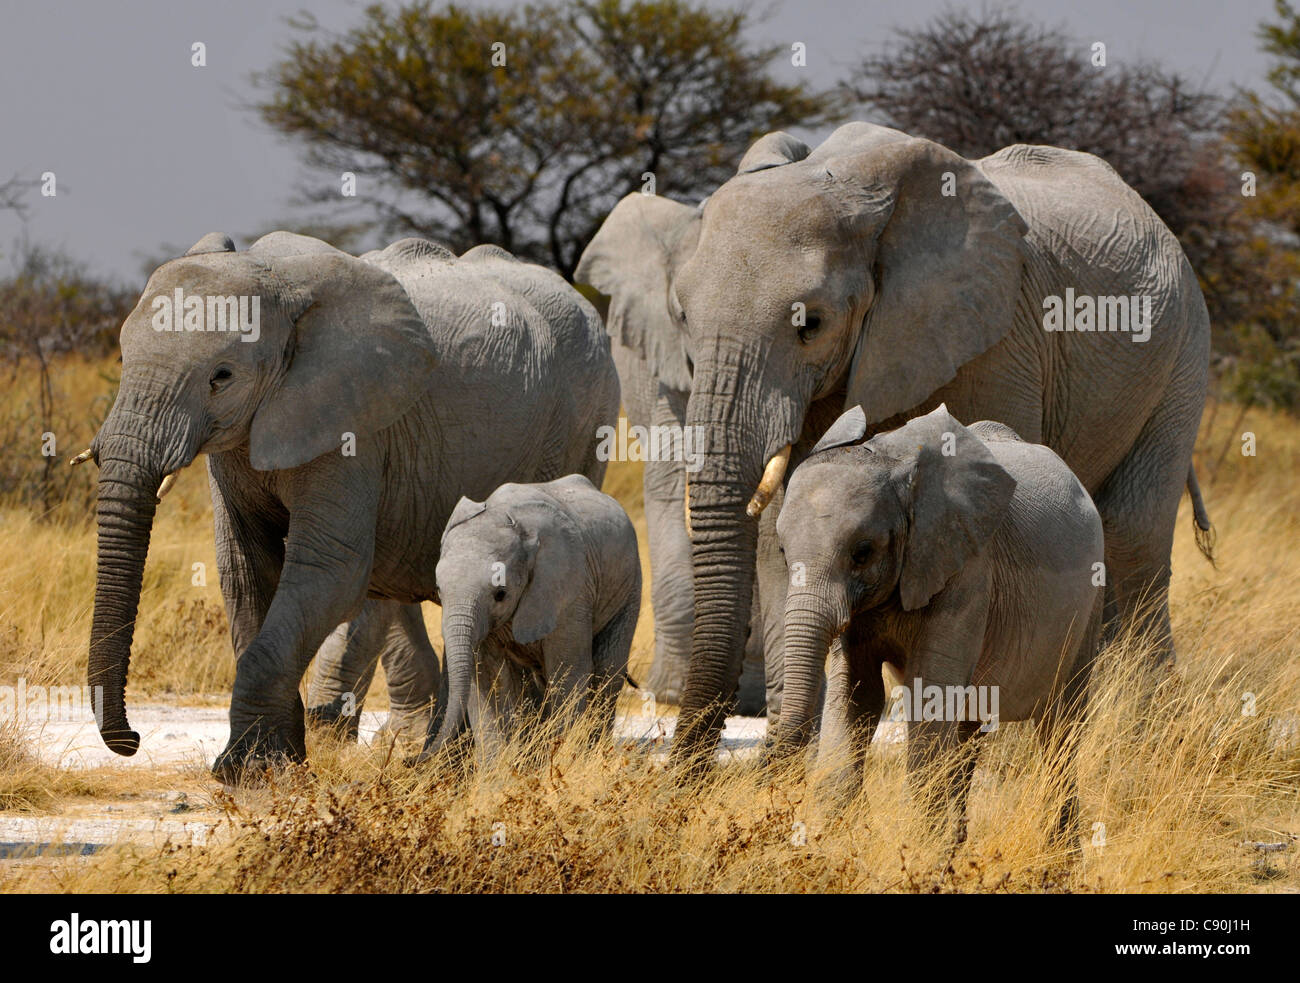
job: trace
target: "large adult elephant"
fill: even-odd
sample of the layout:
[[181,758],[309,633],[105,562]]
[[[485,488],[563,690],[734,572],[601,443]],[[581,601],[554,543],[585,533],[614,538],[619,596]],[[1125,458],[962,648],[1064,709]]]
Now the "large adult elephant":
[[[141,582],[159,483],[203,453],[207,454],[221,582],[238,662],[231,702],[231,739],[212,769],[228,782],[278,759],[304,759],[304,712],[297,684],[328,632],[359,612],[367,597],[411,603],[434,598],[439,537],[461,496],[485,497],[506,480],[543,480],[577,472],[601,480],[597,430],[616,421],[619,383],[596,310],[555,274],[486,245],[458,257],[429,242],[407,238],[361,260],[309,237],[277,232],[238,253],[228,238],[213,233],[154,273],[121,331],[122,373],[118,398],[88,452],[99,463],[98,566],[88,671],[90,686],[103,686],[102,738],[118,754],[134,754],[140,739],[127,722],[124,691]],[[176,319],[169,326],[160,315],[175,305]]]
[[[861,405],[873,433],[946,403],[957,419],[1003,421],[1029,442],[1046,443],[1066,461],[1092,495],[1105,523],[1107,616],[1133,618],[1156,633],[1163,652],[1172,653],[1166,596],[1173,529],[1181,493],[1191,489],[1198,529],[1209,529],[1190,463],[1207,384],[1210,325],[1196,278],[1174,236],[1109,166],[1095,156],[1048,147],[1014,146],[974,162],[931,142],[868,123],[840,127],[814,151],[783,133],[768,134],[749,150],[748,167],[717,190],[703,207],[698,244],[673,281],[669,302],[688,332],[694,367],[686,423],[703,433],[704,463],[689,485],[695,605],[691,662],[674,755],[692,758],[712,745],[721,723],[719,698],[748,623],[759,526],[754,517],[781,492],[785,468],[806,453],[826,423],[848,406]],[[1096,332],[1099,304],[1113,317],[1130,312],[1135,321]],[[1070,331],[1057,331],[1064,304],[1079,312]]]
[[[631,427],[667,434],[682,434],[691,385],[690,357],[684,328],[669,312],[668,291],[678,269],[694,252],[700,228],[700,207],[634,191],[618,203],[584,251],[575,270],[574,283],[591,298],[604,317],[620,379],[624,410]],[[648,536],[655,645],[654,660],[644,686],[665,702],[679,703],[685,686],[694,618],[691,548],[684,518],[685,489],[693,463],[682,452],[695,450],[685,443],[644,463],[643,496]],[[760,604],[756,597],[742,666],[733,666],[729,674],[736,677],[736,711],[744,716],[762,713],[767,703],[763,661],[764,633]]]

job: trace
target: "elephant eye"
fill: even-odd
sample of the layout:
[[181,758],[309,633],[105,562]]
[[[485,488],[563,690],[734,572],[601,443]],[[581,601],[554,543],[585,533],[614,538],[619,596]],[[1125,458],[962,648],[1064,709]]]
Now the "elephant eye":
[[855,547],[851,555],[852,562],[856,565],[863,565],[867,563],[871,557],[872,547],[872,543],[863,541]]
[[804,325],[799,328],[798,335],[801,342],[807,344],[818,334],[821,326],[821,321],[819,316],[813,315],[808,316]]
[[220,384],[229,380],[232,376],[231,370],[227,367],[222,366],[215,371],[210,379],[210,385],[213,390],[219,388]]
[[498,588],[494,594],[495,601],[498,603],[504,602],[508,592],[503,588]]

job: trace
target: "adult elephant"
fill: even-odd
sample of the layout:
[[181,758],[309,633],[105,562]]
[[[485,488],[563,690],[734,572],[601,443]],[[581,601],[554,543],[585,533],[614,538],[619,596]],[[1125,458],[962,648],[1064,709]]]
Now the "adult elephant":
[[[1210,325],[1196,278],[1174,235],[1108,165],[1094,156],[1049,147],[1014,146],[975,162],[933,143],[881,126],[854,122],[838,129],[814,151],[783,133],[769,134],[749,150],[749,168],[724,184],[703,207],[698,244],[673,281],[669,304],[687,331],[695,369],[685,422],[703,433],[703,467],[690,478],[689,497],[695,601],[692,656],[674,756],[692,758],[712,745],[721,723],[719,698],[748,624],[758,531],[755,517],[781,491],[785,467],[801,458],[831,417],[860,404],[873,433],[946,403],[957,419],[1003,421],[1029,442],[1047,444],[1067,462],[1093,496],[1105,524],[1107,616],[1131,618],[1155,632],[1163,654],[1172,654],[1167,604],[1170,548],[1180,495],[1190,488],[1199,530],[1210,528],[1191,469],[1191,454],[1207,386]],[[1072,327],[1095,327],[1098,302],[1112,315],[1133,314],[1125,329],[1057,331],[1062,305],[1085,310],[1090,297],[1095,316]]]
[[[611,338],[613,356],[619,374],[624,410],[631,427],[667,435],[684,433],[685,415],[691,388],[691,365],[685,332],[668,308],[668,291],[678,269],[694,252],[700,225],[701,208],[635,191],[618,202],[584,251],[575,270],[574,282],[600,310]],[[655,644],[654,661],[644,684],[661,701],[679,704],[685,685],[694,619],[691,550],[684,514],[685,487],[695,462],[690,459],[695,447],[684,442],[644,462],[643,497],[648,537]],[[760,613],[763,608],[756,597],[741,666],[732,666],[728,675],[736,689],[736,711],[744,716],[762,714],[767,703],[763,659],[765,629]]]
[[[277,232],[238,253],[228,238],[213,233],[154,273],[121,331],[122,373],[118,398],[87,453],[99,463],[98,567],[88,671],[90,686],[103,686],[102,738],[113,751],[130,756],[140,743],[127,721],[124,690],[145,559],[160,483],[202,453],[207,453],[219,566],[238,664],[231,703],[231,738],[212,770],[227,782],[275,761],[305,759],[304,714],[297,684],[328,632],[358,612],[367,597],[411,603],[434,598],[439,536],[461,495],[486,496],[504,481],[544,479],[575,472],[601,480],[597,430],[614,422],[619,401],[618,382],[601,321],[593,308],[556,275],[494,247],[478,246],[458,258],[433,243],[407,238],[361,260],[312,238]],[[174,324],[159,319],[175,303]]]

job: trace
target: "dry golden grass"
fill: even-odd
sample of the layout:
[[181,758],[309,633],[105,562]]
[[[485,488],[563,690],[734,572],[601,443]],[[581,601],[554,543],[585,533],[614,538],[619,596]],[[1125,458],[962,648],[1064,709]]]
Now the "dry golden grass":
[[[1300,426],[1288,418],[1252,410],[1239,423],[1230,407],[1213,416],[1214,432],[1203,434],[1202,484],[1218,533],[1218,569],[1197,555],[1186,505],[1175,544],[1172,598],[1178,665],[1154,678],[1143,669],[1142,640],[1123,638],[1102,653],[1079,757],[1084,831],[1076,849],[1053,845],[1046,834],[1060,801],[1029,727],[1008,724],[985,742],[971,798],[969,841],[958,849],[913,806],[898,746],[873,747],[861,795],[837,808],[794,765],[772,774],[747,761],[730,761],[696,785],[683,787],[662,766],[662,748],[600,742],[538,726],[490,769],[466,771],[445,762],[410,771],[387,746],[342,746],[313,737],[310,770],[280,776],[273,787],[225,795],[193,768],[169,779],[216,803],[225,819],[206,848],[124,846],[77,862],[0,866],[0,890],[135,891],[1300,891],[1300,657],[1300,485]],[[185,474],[161,511],[150,559],[128,699],[201,693],[223,701],[232,667],[213,562],[206,480],[197,467]],[[40,522],[11,507],[0,524],[0,680],[82,683],[93,574],[93,529],[79,516],[56,515]],[[0,739],[0,809],[58,810],[73,800],[131,794],[116,778],[90,775],[90,791]],[[629,507],[645,543],[635,466],[614,465],[605,486]],[[634,647],[634,675],[647,667],[651,637],[648,601]],[[1258,435],[1257,457],[1239,454],[1239,429]],[[208,587],[190,585],[193,562],[208,563]],[[1244,841],[1290,842],[1288,850],[1263,854]],[[1225,445],[1231,448],[1211,483],[1206,472]]]

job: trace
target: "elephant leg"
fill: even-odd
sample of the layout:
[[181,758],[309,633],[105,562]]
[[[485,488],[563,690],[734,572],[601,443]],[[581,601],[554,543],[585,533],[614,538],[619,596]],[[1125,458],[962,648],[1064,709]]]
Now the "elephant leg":
[[764,716],[767,711],[766,670],[763,651],[765,630],[761,595],[756,577],[754,588],[750,630],[746,642],[736,695],[736,714],[743,716]]
[[1038,724],[1037,731],[1045,762],[1054,786],[1062,790],[1064,797],[1053,836],[1056,843],[1065,843],[1080,833],[1079,822],[1080,810],[1075,760],[1087,708],[1090,676],[1100,644],[1104,604],[1100,595],[1082,637],[1072,668],[1066,670],[1062,679]]
[[861,787],[863,763],[884,710],[885,694],[880,662],[873,652],[870,638],[861,624],[851,623],[849,629],[832,644],[827,675],[827,685],[817,759],[837,767],[828,780],[832,793],[841,799],[850,798]]
[[1107,605],[1105,613],[1107,640],[1129,627],[1143,633],[1153,648],[1153,667],[1174,660],[1168,601],[1170,558],[1178,510],[1185,487],[1204,392],[1193,408],[1187,405],[1190,398],[1162,403],[1147,422],[1134,445],[1093,497],[1104,526]]
[[625,682],[629,655],[635,630],[639,618],[640,600],[638,591],[596,636],[592,645],[593,669],[593,703],[600,720],[603,733],[608,737],[612,732],[615,720],[617,699]]
[[209,477],[219,578],[231,634],[234,653],[238,655],[248,647],[260,632],[275,594],[284,560],[284,530],[272,522],[259,518],[257,510],[229,497],[234,490],[225,487],[231,483],[229,478],[222,475],[214,457],[208,456]]
[[[645,685],[661,702],[679,704],[683,692],[691,653],[694,618],[693,572],[690,540],[685,527],[685,494],[689,462],[669,459],[645,462],[643,490],[651,573],[651,597],[654,620],[655,656]],[[670,432],[680,433],[685,411],[685,395],[660,388],[652,409],[652,426],[678,428]]]
[[307,712],[308,723],[336,729],[342,738],[354,742],[357,738],[360,715],[398,604],[368,599],[356,617],[334,629],[317,652],[314,670],[308,687]]
[[967,829],[967,803],[977,757],[977,746],[973,740],[979,733],[980,722],[948,720],[923,721],[909,720],[907,735],[907,772],[915,794],[931,823],[935,826],[953,824],[955,843],[965,842]]
[[559,625],[543,642],[543,671],[546,686],[542,712],[547,719],[559,719],[564,730],[585,711],[591,699],[594,674],[594,642],[590,616],[575,615]]
[[442,682],[438,657],[429,638],[420,604],[381,603],[394,605],[380,659],[384,667],[390,702],[390,713],[384,729],[408,739],[423,738],[433,723],[435,705],[445,706],[445,698],[438,700]]
[[[370,578],[374,547],[374,515],[379,501],[379,468],[366,466],[359,459],[325,456],[303,467],[291,492],[298,511],[292,516],[285,544],[285,559],[275,594],[259,633],[239,655],[231,702],[229,742],[214,764],[213,774],[229,785],[278,761],[305,761],[305,713],[298,689],[303,673],[328,633],[360,610]],[[352,494],[339,496],[338,488],[348,488]]]
[[477,763],[481,767],[488,767],[499,757],[511,737],[527,688],[523,675],[500,647],[488,639],[480,647],[475,667],[475,684],[471,691],[469,710],[469,723],[474,736]]

